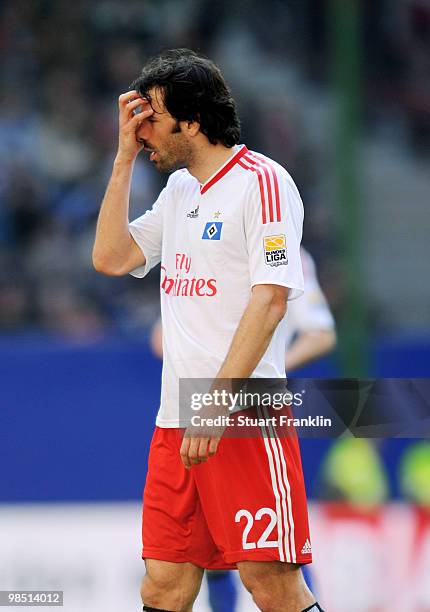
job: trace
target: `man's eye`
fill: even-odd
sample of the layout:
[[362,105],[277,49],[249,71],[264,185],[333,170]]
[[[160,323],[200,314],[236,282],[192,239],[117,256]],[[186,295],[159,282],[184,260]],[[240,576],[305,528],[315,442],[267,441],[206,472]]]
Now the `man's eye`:
[[150,117],[149,119],[148,117],[148,122],[153,123],[157,122],[156,121],[156,120]]

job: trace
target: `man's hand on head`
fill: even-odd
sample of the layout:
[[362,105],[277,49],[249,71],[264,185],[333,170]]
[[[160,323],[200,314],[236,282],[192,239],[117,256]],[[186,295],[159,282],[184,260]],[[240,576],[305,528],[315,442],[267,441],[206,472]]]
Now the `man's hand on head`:
[[154,112],[148,100],[142,97],[135,89],[120,95],[118,100],[119,110],[119,138],[117,158],[126,161],[133,162],[143,146],[143,143],[137,139],[136,132],[141,127],[143,122],[149,118]]

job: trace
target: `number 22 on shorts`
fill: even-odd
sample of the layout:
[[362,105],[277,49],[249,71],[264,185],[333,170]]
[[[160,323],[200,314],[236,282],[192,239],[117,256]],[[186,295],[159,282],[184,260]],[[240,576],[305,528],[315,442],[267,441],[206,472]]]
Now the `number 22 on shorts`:
[[[247,520],[242,536],[242,545],[244,550],[259,548],[274,548],[278,546],[278,540],[268,540],[269,536],[277,525],[277,517],[276,513],[272,508],[264,507],[257,510],[255,517],[246,509],[239,509],[235,516],[235,522],[240,523],[243,517]],[[259,538],[257,542],[249,542],[248,539],[249,534],[253,526],[255,520],[260,521],[265,514],[269,516],[270,520],[266,528]]]

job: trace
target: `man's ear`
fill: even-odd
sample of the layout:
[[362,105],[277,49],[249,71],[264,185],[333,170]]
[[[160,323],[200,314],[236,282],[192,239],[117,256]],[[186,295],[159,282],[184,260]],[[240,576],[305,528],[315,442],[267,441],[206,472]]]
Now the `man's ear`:
[[200,130],[200,126],[199,122],[195,121],[185,121],[184,124],[184,132],[190,137],[194,137],[198,134]]

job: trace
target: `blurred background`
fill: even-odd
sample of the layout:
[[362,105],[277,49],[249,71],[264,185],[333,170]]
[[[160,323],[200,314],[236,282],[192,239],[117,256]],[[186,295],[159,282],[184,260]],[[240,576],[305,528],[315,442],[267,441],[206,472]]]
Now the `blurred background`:
[[[91,268],[91,252],[96,219],[117,146],[117,98],[139,73],[147,56],[166,48],[187,46],[207,54],[220,65],[238,103],[243,129],[242,142],[284,164],[296,181],[305,205],[304,243],[316,261],[319,277],[337,323],[338,347],[334,354],[298,372],[301,377],[429,377],[430,365],[430,300],[429,265],[430,199],[430,0],[239,0],[73,0],[2,0],[0,14],[0,589],[60,588],[65,590],[65,608],[70,612],[139,609],[138,586],[141,575],[139,517],[148,448],[159,397],[160,364],[149,348],[150,331],[159,315],[158,269],[144,280],[102,277]],[[430,450],[426,440],[391,439],[335,443],[316,439],[301,441],[305,474],[311,505],[316,562],[309,576],[327,609],[363,612],[381,610],[430,611]],[[150,208],[165,181],[142,156],[134,170],[131,218]],[[242,593],[238,610],[253,609]],[[208,610],[204,592],[195,610]]]

